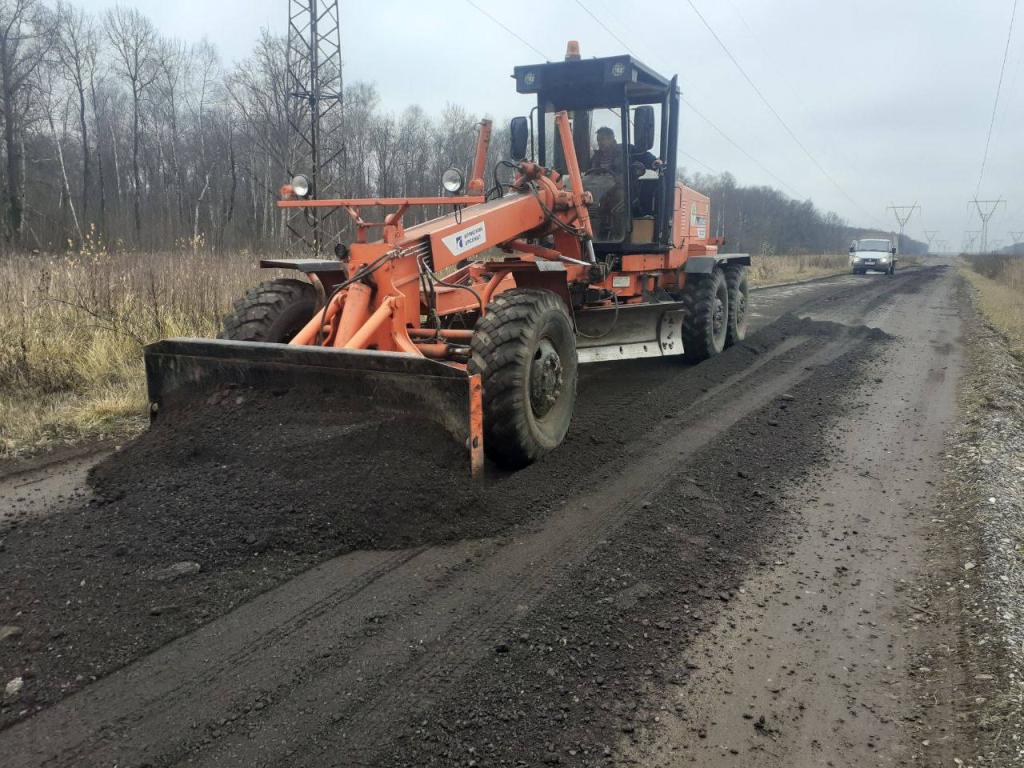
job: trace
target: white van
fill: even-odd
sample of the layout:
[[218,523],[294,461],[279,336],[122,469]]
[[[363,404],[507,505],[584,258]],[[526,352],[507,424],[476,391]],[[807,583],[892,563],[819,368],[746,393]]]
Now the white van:
[[896,249],[891,240],[887,239],[863,239],[854,241],[849,249],[851,270],[853,274],[864,274],[869,270],[873,270],[886,273],[890,275],[894,274],[897,260]]

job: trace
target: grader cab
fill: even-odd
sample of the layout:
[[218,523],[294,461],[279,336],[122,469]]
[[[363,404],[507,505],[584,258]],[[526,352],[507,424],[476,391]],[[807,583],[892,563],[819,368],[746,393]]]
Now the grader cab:
[[[444,175],[445,196],[417,198],[317,199],[302,175],[284,186],[279,206],[343,209],[353,219],[354,237],[336,248],[337,259],[271,259],[262,266],[298,270],[306,279],[277,279],[262,283],[237,302],[217,340],[167,339],[145,349],[151,412],[160,419],[198,394],[215,387],[301,388],[329,407],[409,412],[436,420],[467,446],[474,475],[482,468],[485,454],[503,467],[522,467],[558,447],[570,427],[580,364],[670,355],[695,362],[716,354],[745,335],[748,255],[722,254],[708,232],[708,198],[676,182],[679,97],[675,78],[665,79],[630,55],[581,60],[571,42],[567,61],[515,67],[516,90],[538,98],[530,116],[513,119],[506,167],[513,169],[512,181],[488,187],[492,169],[484,167],[492,126],[482,121],[468,184],[454,168]],[[402,219],[411,207],[449,205],[452,212],[406,228]],[[366,210],[386,211],[380,220],[363,219]]]

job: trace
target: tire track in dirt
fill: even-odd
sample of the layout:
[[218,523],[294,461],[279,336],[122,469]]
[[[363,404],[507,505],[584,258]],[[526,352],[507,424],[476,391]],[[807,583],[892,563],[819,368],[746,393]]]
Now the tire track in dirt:
[[[647,454],[642,469],[566,505],[539,530],[508,542],[471,569],[455,574],[451,583],[424,593],[418,567],[422,557],[396,558],[371,574],[368,586],[338,590],[343,595],[295,615],[286,611],[268,634],[209,666],[206,642],[182,644],[190,653],[175,653],[176,643],[146,665],[152,671],[129,666],[122,681],[116,675],[73,698],[25,723],[26,739],[12,739],[11,754],[43,733],[68,731],[59,714],[80,720],[84,711],[100,716],[86,731],[98,735],[62,752],[53,765],[76,765],[85,757],[116,762],[138,759],[169,761],[185,755],[179,734],[190,733],[202,709],[189,701],[190,696],[206,700],[205,691],[237,688],[238,680],[261,681],[245,693],[253,705],[248,714],[239,700],[227,713],[220,705],[203,718],[218,737],[216,745],[189,760],[194,764],[223,765],[244,751],[254,721],[261,735],[258,761],[284,760],[295,744],[320,743],[311,721],[319,720],[319,731],[334,729],[343,719],[356,752],[372,747],[380,728],[416,709],[400,692],[420,689],[432,680],[454,680],[492,648],[518,605],[534,605],[549,587],[554,572],[583,558],[651,493],[657,490],[675,465],[698,450],[723,429],[752,412],[808,374],[806,367],[824,364],[862,341],[839,328],[817,337],[788,337],[758,358],[756,364],[723,380],[720,387],[730,389],[731,399],[716,398],[714,389],[682,411],[683,424],[662,425],[648,438],[657,448]],[[412,615],[383,625],[370,637],[339,638],[332,627],[366,620],[367,607],[395,602],[396,596],[412,594],[419,616],[406,602],[388,612]],[[319,653],[330,651],[330,666],[306,666],[313,650],[304,640],[272,648],[273,641],[302,634],[335,640]],[[190,684],[163,691],[146,679],[150,675],[162,676],[171,667]],[[153,694],[146,703],[121,700],[117,693],[126,684]],[[429,637],[440,638],[434,654],[428,649],[418,660],[409,641]],[[346,702],[310,718],[303,702]],[[448,568],[467,557],[463,547],[454,548]],[[271,656],[282,659],[271,674],[265,673]],[[795,329],[817,330],[813,324],[794,322]],[[208,628],[210,636],[219,634],[217,623]],[[341,602],[353,604],[340,617]],[[389,682],[385,691],[377,683],[385,676]]]
[[[423,704],[404,692],[421,690],[432,682],[450,685],[507,637],[509,621],[544,598],[560,570],[569,568],[591,553],[598,542],[613,535],[620,524],[670,479],[673,468],[703,448],[714,436],[791,387],[808,373],[794,364],[794,357],[809,366],[825,365],[860,342],[842,336],[806,357],[800,351],[802,339],[788,346],[793,355],[779,355],[777,365],[784,373],[773,371],[726,406],[703,408],[707,400],[693,405],[700,417],[686,424],[671,438],[654,433],[650,440],[659,447],[645,455],[643,466],[613,485],[585,495],[559,512],[539,531],[503,547],[471,573],[444,600],[432,600],[421,621],[394,631],[400,638],[443,637],[435,651],[407,670],[394,669],[382,656],[379,644],[345,661],[370,679],[379,679],[387,672],[387,688],[367,697],[358,697],[356,706],[337,711],[313,730],[310,719],[272,713],[257,726],[262,740],[281,747],[270,755],[265,745],[255,753],[247,752],[248,735],[224,739],[192,764],[215,766],[240,758],[270,765],[286,760],[311,765],[310,744],[323,752],[327,743],[335,743],[356,756],[369,753],[394,724],[412,719]],[[300,700],[330,701],[354,691],[350,669],[342,668],[299,686],[280,708],[301,711]],[[473,615],[472,621],[439,626],[437,616]]]
[[[788,338],[774,355],[770,353],[742,379],[757,379],[736,397],[737,377],[724,380],[735,396],[706,411],[704,406],[715,397],[710,393],[690,406],[699,416],[663,443],[664,435],[651,436],[658,449],[646,457],[646,469],[613,490],[593,494],[569,506],[539,532],[500,550],[480,569],[467,574],[440,599],[432,594],[425,617],[390,629],[391,642],[379,635],[352,655],[331,652],[334,674],[301,675],[298,681],[289,673],[277,692],[261,690],[257,699],[271,706],[253,711],[271,713],[244,719],[257,720],[262,744],[321,744],[321,734],[309,733],[311,717],[297,715],[304,709],[298,700],[328,702],[343,696],[352,702],[351,722],[346,722],[349,748],[359,752],[372,747],[380,728],[410,714],[412,701],[393,693],[420,688],[428,680],[453,680],[494,646],[494,638],[504,633],[503,619],[516,614],[515,606],[537,602],[551,580],[552,564],[562,568],[584,556],[650,493],[656,491],[669,468],[694,453],[719,432],[791,386],[817,365],[823,365],[861,341],[840,330],[837,336],[807,357],[808,340]],[[169,759],[179,750],[154,754],[152,741],[157,734],[180,733],[182,724],[167,720],[168,711],[193,714],[196,709],[172,697],[157,699],[153,721],[138,723],[140,713],[133,707],[131,718],[140,733],[140,754]],[[217,765],[236,758],[249,742],[247,730],[240,728],[238,738],[231,738],[232,727],[222,725],[216,747],[203,753],[197,764]],[[441,663],[429,655],[399,676],[395,667],[408,662],[406,639],[433,635],[446,637]],[[133,755],[124,748],[135,739],[122,732],[115,751],[108,755],[94,742],[63,756],[73,765],[84,755],[120,760]],[[386,674],[389,680],[388,690],[374,698],[359,693]],[[200,688],[207,676],[190,674],[196,667],[179,658],[177,666]],[[394,570],[387,576],[400,582],[385,594],[407,592],[417,577],[402,581]],[[271,758],[265,745],[259,749],[259,760],[283,760],[294,747],[284,746]],[[342,713],[336,708],[320,730],[335,729]],[[482,591],[473,585],[479,582],[496,586],[494,592]],[[308,629],[318,637],[330,636],[323,626]],[[457,616],[474,613],[474,621],[458,623]],[[360,719],[358,712],[373,713],[369,722]],[[454,617],[456,622],[446,625],[439,617]],[[282,655],[289,658],[295,655],[282,647]],[[753,374],[766,367],[764,379]],[[76,703],[74,709],[96,709]],[[379,602],[361,593],[371,605]],[[266,660],[255,656],[262,670]],[[518,589],[508,590],[506,584],[517,584]],[[134,683],[148,689],[141,679]],[[115,719],[124,724],[127,715]],[[363,733],[369,737],[361,746]]]
[[954,720],[952,698],[937,702],[929,722],[916,725],[932,738],[912,737],[907,725],[916,719],[920,683],[942,659],[921,661],[915,650],[926,644],[952,643],[955,632],[949,623],[922,629],[919,605],[926,600],[913,585],[920,578],[929,585],[934,577],[924,556],[933,529],[946,435],[955,420],[955,388],[959,366],[957,298],[950,280],[930,284],[901,301],[873,308],[868,321],[900,335],[900,341],[888,346],[865,385],[847,394],[849,414],[839,419],[827,438],[838,449],[830,461],[814,467],[785,494],[793,533],[783,541],[788,556],[752,575],[715,623],[686,653],[700,667],[683,684],[669,684],[660,696],[663,703],[682,704],[682,717],[669,705],[650,741],[623,745],[623,752],[644,766],[674,766],[685,756],[711,767],[750,764],[769,766],[948,765],[970,754],[944,735]]

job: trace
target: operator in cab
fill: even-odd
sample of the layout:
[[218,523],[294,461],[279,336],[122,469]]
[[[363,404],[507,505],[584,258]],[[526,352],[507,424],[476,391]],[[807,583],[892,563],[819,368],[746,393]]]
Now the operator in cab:
[[[590,170],[604,170],[614,173],[619,173],[621,169],[621,149],[616,139],[614,131],[608,127],[601,127],[596,132],[597,148],[592,155],[590,165]],[[639,152],[630,144],[629,151],[631,170],[634,178],[639,178],[643,173],[644,169],[655,170],[663,166],[664,162],[648,151]]]
[[[596,130],[597,149],[593,152],[587,174],[607,174],[615,180],[597,198],[597,240],[602,241],[612,241],[621,239],[624,235],[625,217],[623,187],[622,150],[611,128],[604,126]],[[645,170],[655,170],[663,166],[664,162],[649,151],[638,151],[634,146],[629,145],[629,160],[631,179],[636,180],[642,177]],[[636,200],[630,208],[637,208]]]

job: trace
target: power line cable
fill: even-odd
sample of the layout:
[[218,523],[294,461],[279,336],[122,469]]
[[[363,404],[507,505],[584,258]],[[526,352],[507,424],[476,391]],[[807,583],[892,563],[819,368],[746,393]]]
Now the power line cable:
[[677,148],[677,154],[685,157],[705,168],[713,174],[720,175],[720,172],[705,163],[694,156],[684,151]]
[[725,140],[759,168],[791,193],[797,199],[807,199],[792,188],[793,187],[767,168],[758,160],[728,135],[715,123],[708,117],[686,97],[681,97],[682,102],[686,104],[694,113],[703,120],[711,127]]
[[778,121],[796,144],[822,174],[839,192],[845,198],[868,218],[876,222],[879,221],[852,198],[838,182],[821,164],[798,137],[763,93],[701,13],[692,0],[687,0],[688,4],[715,40],[764,104]]
[[[763,75],[769,77],[772,81],[781,85],[793,103],[797,105],[801,114],[806,115],[808,111],[806,96],[794,88],[789,73],[769,73],[766,69]],[[763,41],[763,36],[754,30],[733,0],[725,0],[749,34],[755,41],[762,54],[762,60],[765,64],[772,59],[773,55],[767,48]],[[843,146],[842,142],[835,140],[834,135],[824,131],[819,131],[828,143],[831,154],[837,155],[846,167],[857,167],[859,162],[851,159],[846,151],[847,147]]]
[[1017,6],[1017,0],[1013,0],[1007,38],[1002,59],[995,97],[980,170],[975,193],[975,199],[980,191],[985,171],[1001,91],[1012,35],[1013,27]]
[[552,60],[537,48],[500,21],[495,17],[475,3],[473,0],[465,0],[469,5],[496,24],[506,32],[522,43],[540,56],[546,61]]
[[625,41],[624,41],[609,27],[599,18],[580,0],[576,0],[577,4],[600,26],[631,54],[631,55],[636,56],[636,54]]
[[[796,199],[806,199],[789,184],[783,180],[776,174],[769,170],[726,133],[700,110],[686,97],[682,95],[681,100],[699,117],[703,120],[725,140],[759,168],[792,194]],[[580,0],[576,0],[577,4],[600,26],[632,55],[637,56],[634,50],[623,40],[590,9]]]

